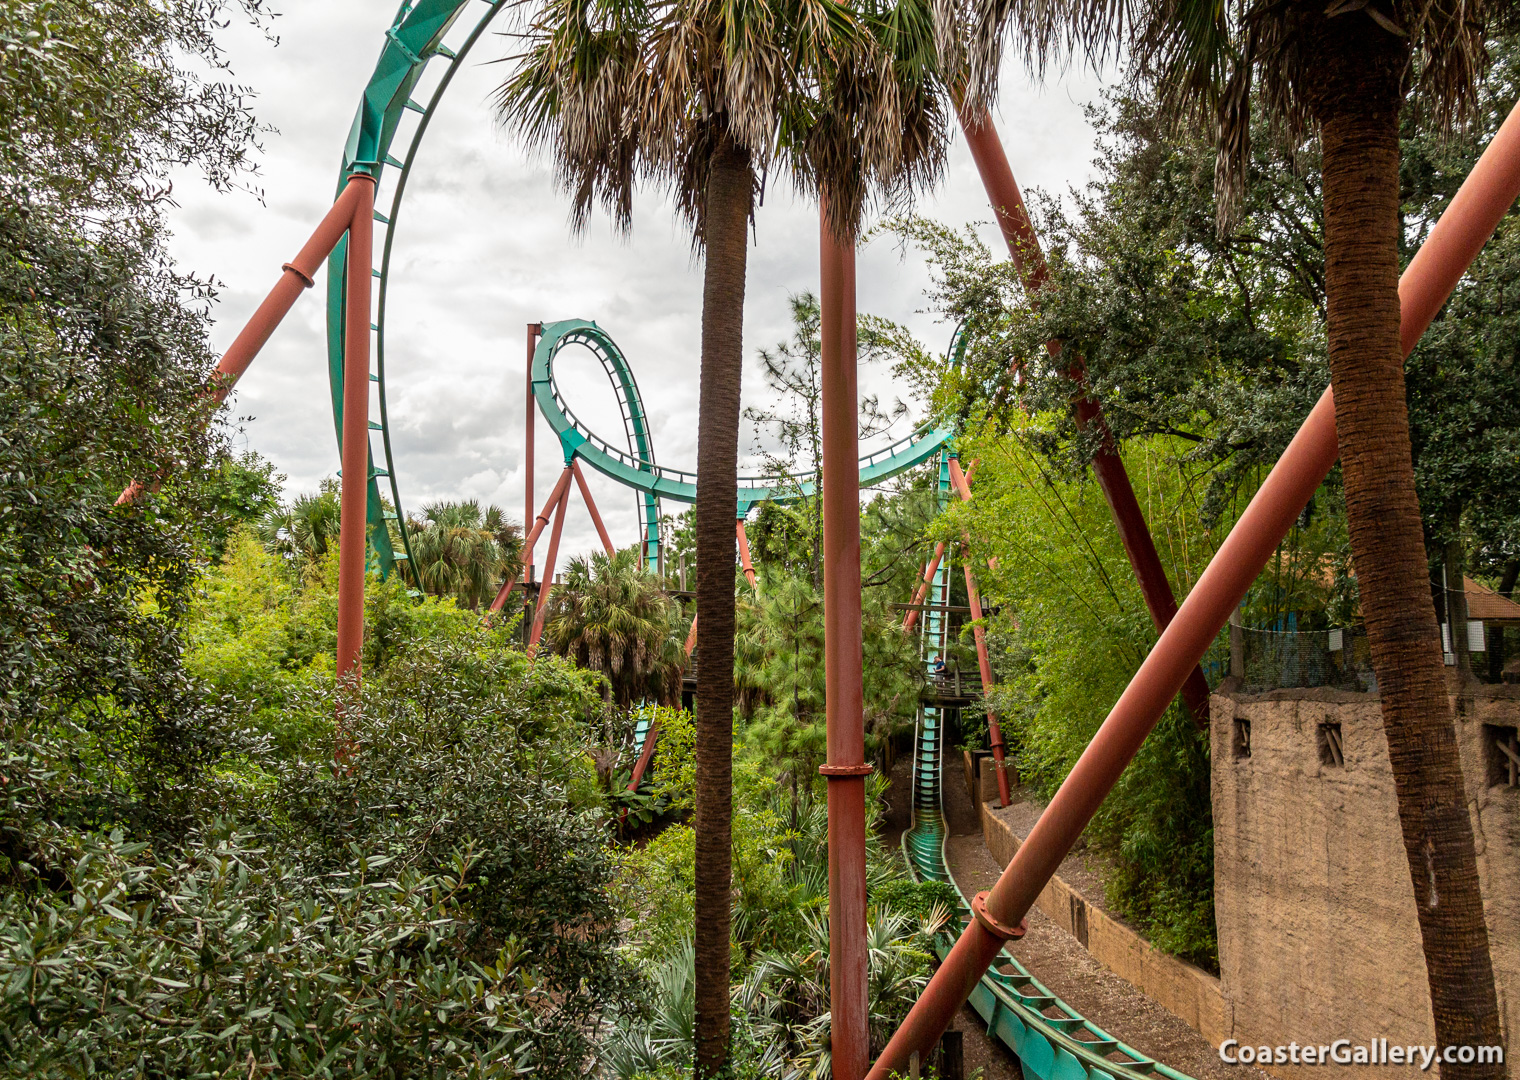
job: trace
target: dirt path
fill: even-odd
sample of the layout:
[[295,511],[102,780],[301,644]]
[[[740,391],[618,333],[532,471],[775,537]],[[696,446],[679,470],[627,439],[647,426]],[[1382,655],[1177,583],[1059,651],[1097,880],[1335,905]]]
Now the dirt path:
[[[1266,1073],[1251,1067],[1224,1065],[1215,1048],[1183,1021],[1142,994],[1129,983],[1101,966],[1074,937],[1068,934],[1037,909],[1028,915],[1029,934],[1012,948],[1015,955],[1049,989],[1112,1036],[1198,1080],[1272,1080]],[[1001,870],[977,834],[952,835],[947,845],[949,868],[966,896],[991,887]],[[970,1057],[970,1034],[966,1036],[968,1064]],[[984,1038],[986,1030],[973,1018]]]

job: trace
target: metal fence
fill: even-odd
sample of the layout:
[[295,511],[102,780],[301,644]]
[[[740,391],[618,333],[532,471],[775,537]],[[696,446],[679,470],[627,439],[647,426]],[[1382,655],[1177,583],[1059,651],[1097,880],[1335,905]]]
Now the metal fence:
[[1371,664],[1369,643],[1363,626],[1354,626],[1336,629],[1312,631],[1292,630],[1285,631],[1251,628],[1235,628],[1241,642],[1243,687],[1248,693],[1276,689],[1322,687],[1370,693],[1376,692],[1377,684]]

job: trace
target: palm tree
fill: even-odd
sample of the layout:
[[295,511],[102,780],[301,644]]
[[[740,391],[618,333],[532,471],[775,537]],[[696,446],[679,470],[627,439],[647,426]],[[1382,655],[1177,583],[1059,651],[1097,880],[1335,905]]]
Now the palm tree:
[[625,708],[642,699],[662,704],[679,703],[684,652],[682,645],[685,627],[678,625],[677,610],[656,579],[642,564],[636,546],[608,555],[600,552],[570,561],[562,584],[552,592],[544,636],[553,650],[605,675],[611,700]]
[[434,596],[453,596],[460,605],[476,611],[493,597],[503,580],[509,580],[518,573],[522,546],[522,528],[507,519],[501,508],[492,505],[483,512],[477,500],[458,502],[436,502],[424,507],[422,518],[408,521],[412,560],[408,569],[415,585]]
[[[1500,10],[1494,4],[1390,0],[1244,0],[1235,6],[1211,0],[1156,0],[1136,5],[1117,0],[974,0],[969,29],[972,101],[987,99],[995,85],[997,55],[1006,27],[1014,25],[1035,65],[1043,65],[1058,49],[1076,48],[1098,58],[1119,47],[1128,51],[1174,117],[1215,123],[1220,140],[1216,179],[1221,227],[1230,223],[1243,189],[1252,103],[1261,103],[1291,140],[1302,141],[1317,125],[1322,154],[1328,345],[1351,537],[1422,935],[1438,1042],[1445,1044],[1498,1044],[1500,1028],[1471,828],[1435,621],[1412,464],[1400,338],[1399,261],[1400,111],[1412,89],[1427,114],[1443,124],[1463,118],[1475,102],[1477,77],[1485,65],[1485,20]],[[1443,1065],[1443,1077],[1500,1075],[1503,1065]],[[953,27],[942,27],[942,42],[960,40]]]
[[324,480],[318,494],[298,496],[289,506],[280,506],[264,517],[258,527],[260,539],[268,551],[294,560],[315,561],[324,555],[338,538],[340,510],[337,485],[333,480]]
[[640,179],[667,186],[704,259],[698,433],[699,475],[695,506],[699,679],[697,710],[696,872],[697,1075],[711,1075],[723,1068],[729,1036],[729,921],[734,632],[734,544],[747,240],[760,175],[775,161],[788,166],[801,189],[827,198],[835,231],[852,239],[872,189],[895,195],[936,176],[944,158],[945,108],[937,98],[927,0],[854,8],[828,0],[765,0],[745,6],[694,0],[552,0],[531,19],[518,69],[498,91],[500,121],[554,156],[560,182],[572,198],[572,224],[579,229],[599,201],[622,229],[630,226],[633,190]]

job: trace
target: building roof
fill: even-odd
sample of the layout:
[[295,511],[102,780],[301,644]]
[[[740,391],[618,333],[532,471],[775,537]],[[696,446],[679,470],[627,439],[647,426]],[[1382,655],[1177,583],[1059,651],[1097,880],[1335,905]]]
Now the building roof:
[[1476,582],[1471,577],[1464,577],[1464,586],[1468,608],[1468,618],[1474,620],[1520,623],[1520,604]]

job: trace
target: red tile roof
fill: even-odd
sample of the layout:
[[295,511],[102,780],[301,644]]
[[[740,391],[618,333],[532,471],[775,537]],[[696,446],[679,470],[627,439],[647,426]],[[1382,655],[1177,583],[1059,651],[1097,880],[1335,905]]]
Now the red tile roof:
[[1464,577],[1464,585],[1468,608],[1468,617],[1473,620],[1520,623],[1520,604],[1499,594],[1468,577]]

